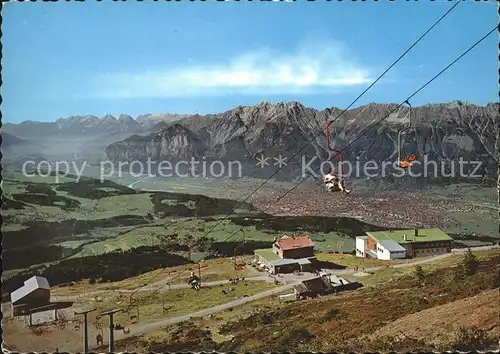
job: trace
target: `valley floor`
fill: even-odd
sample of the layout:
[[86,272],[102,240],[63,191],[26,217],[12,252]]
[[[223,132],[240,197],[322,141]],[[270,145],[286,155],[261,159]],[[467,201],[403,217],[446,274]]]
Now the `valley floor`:
[[368,223],[389,227],[411,228],[416,227],[438,227],[451,233],[477,234],[493,237],[498,237],[496,188],[470,184],[462,184],[430,186],[419,188],[402,188],[385,189],[368,185],[363,181],[354,181],[353,190],[349,195],[338,193],[328,193],[321,184],[307,181],[294,188],[297,182],[289,182],[269,181],[255,193],[253,193],[263,182],[263,180],[248,178],[233,180],[216,179],[202,180],[196,178],[172,180],[156,177],[152,178],[123,176],[115,180],[136,189],[207,194],[213,197],[235,199],[251,203],[260,210],[273,215],[284,215],[303,216],[307,215],[324,216],[341,216],[358,218]]
[[[474,249],[484,266],[479,274],[465,280],[453,278],[465,249],[426,259],[392,261],[366,260],[335,252],[353,251],[353,233],[363,231],[359,221],[341,217],[350,217],[386,227],[439,227],[457,235],[467,235],[467,240],[457,240],[471,246],[498,243],[497,209],[493,208],[493,190],[470,185],[406,190],[376,191],[360,185],[349,195],[327,193],[320,185],[305,183],[282,199],[278,200],[293,184],[272,181],[247,200],[259,209],[255,211],[250,205],[238,206],[234,220],[219,221],[221,216],[231,212],[238,198],[242,201],[261,184],[262,180],[200,180],[153,181],[143,178],[123,178],[101,185],[92,180],[77,184],[69,177],[59,184],[50,184],[45,180],[24,180],[11,177],[3,186],[10,196],[4,218],[10,222],[2,230],[8,237],[9,275],[22,277],[35,271],[24,268],[36,260],[23,256],[28,244],[41,254],[44,246],[48,256],[55,248],[73,252],[69,258],[42,259],[37,264],[47,265],[68,262],[77,266],[54,267],[52,273],[60,284],[74,280],[74,285],[53,287],[53,300],[75,300],[73,308],[61,312],[60,326],[42,326],[29,329],[22,319],[9,318],[9,304],[4,304],[3,335],[10,349],[25,351],[56,350],[73,352],[81,350],[82,322],[74,316],[74,310],[97,308],[90,317],[89,344],[95,348],[95,334],[102,332],[107,342],[106,324],[97,320],[96,312],[122,306],[128,311],[116,315],[116,322],[124,325],[130,332],[116,332],[116,348],[140,351],[211,350],[229,351],[294,349],[331,351],[336,346],[342,348],[387,349],[378,338],[392,336],[398,329],[397,321],[414,324],[427,319],[434,307],[439,315],[435,323],[458,337],[482,336],[484,342],[498,337],[498,328],[490,322],[495,313],[489,304],[494,300],[492,290],[498,288],[494,272],[498,263],[498,248]],[[210,246],[224,244],[226,255],[234,254],[236,245],[247,242],[269,242],[277,235],[304,227],[321,218],[306,220],[307,214],[336,217],[332,232],[311,229],[311,237],[320,251],[318,259],[343,265],[348,269],[332,270],[334,274],[358,277],[365,288],[337,296],[290,304],[279,303],[275,297],[311,275],[282,277],[281,284],[274,284],[273,279],[248,266],[243,272],[235,272],[233,259],[215,259],[201,262],[203,278],[200,292],[187,288],[187,272],[198,270],[193,264],[176,267],[187,253],[174,248],[175,243],[186,245],[208,233],[214,236]],[[484,319],[484,323],[468,329],[454,328],[443,313],[451,307],[458,315],[471,313],[476,324]],[[122,262],[126,257],[133,260],[131,249],[152,248],[145,260],[157,255],[152,264],[140,264],[132,273],[126,272],[132,263]],[[411,274],[416,264],[421,264],[431,280],[431,285],[416,285]],[[430,349],[451,346],[453,339],[437,333],[426,344]],[[79,278],[68,277],[73,269],[86,269],[84,260],[92,259],[95,274],[79,273]],[[165,258],[159,252],[161,247],[169,259],[180,258],[172,267],[154,270]],[[418,348],[421,339],[416,331],[405,333],[405,340]],[[276,215],[298,216],[292,228],[288,218],[262,218],[260,211]],[[483,313],[469,309],[474,301],[483,302],[488,310]],[[136,193],[128,187],[187,193],[171,194],[144,191]],[[227,283],[227,279],[237,276],[248,278],[236,285]],[[196,262],[206,256],[205,249],[191,255]],[[329,309],[334,310],[326,317],[341,313],[339,318],[321,320]],[[119,266],[104,261],[113,257],[119,258]],[[39,234],[54,236],[49,240],[40,240]],[[331,342],[325,339],[328,333],[336,333]],[[196,193],[227,199],[209,199]],[[364,272],[353,272],[356,266],[364,268]],[[236,235],[232,243],[226,241],[230,235]],[[139,323],[132,323],[135,315],[140,317]],[[349,235],[343,234],[342,227],[351,231]],[[243,322],[241,326],[234,322],[237,317]],[[466,325],[458,319],[453,323]],[[401,298],[405,303],[397,308]]]

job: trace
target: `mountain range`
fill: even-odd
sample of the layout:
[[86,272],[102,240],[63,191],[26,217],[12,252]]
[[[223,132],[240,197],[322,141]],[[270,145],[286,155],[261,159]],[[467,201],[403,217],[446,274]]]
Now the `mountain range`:
[[[397,105],[373,103],[343,112],[337,108],[318,110],[306,107],[297,102],[282,102],[275,104],[262,102],[254,106],[241,106],[215,115],[142,115],[136,118],[123,114],[117,118],[107,115],[101,118],[94,116],[74,116],[47,123],[29,121],[18,124],[3,124],[2,131],[24,139],[42,139],[46,141],[64,137],[77,136],[98,147],[92,154],[99,152],[99,158],[117,163],[121,161],[168,161],[172,163],[183,160],[228,161],[240,161],[247,174],[253,177],[268,177],[278,168],[273,165],[273,158],[281,155],[289,160],[280,178],[297,178],[297,171],[317,156],[316,160],[309,164],[313,170],[318,168],[321,161],[331,157],[325,148],[325,119],[334,120],[329,132],[331,147],[343,150],[343,160],[364,162],[372,160],[378,163],[395,160],[397,156],[396,142],[398,131],[405,127],[409,128],[402,140],[402,151],[432,160],[449,167],[461,156],[465,161],[481,161],[480,173],[488,179],[496,174],[498,164],[500,109],[498,102],[482,106],[456,101],[448,103],[433,104],[412,108],[411,113],[411,127],[408,109],[404,108],[397,112]],[[270,157],[269,165],[262,168],[256,167],[256,157]],[[89,148],[90,143],[84,143],[81,149]],[[301,154],[291,162],[293,154]],[[366,178],[363,173],[358,178]]]

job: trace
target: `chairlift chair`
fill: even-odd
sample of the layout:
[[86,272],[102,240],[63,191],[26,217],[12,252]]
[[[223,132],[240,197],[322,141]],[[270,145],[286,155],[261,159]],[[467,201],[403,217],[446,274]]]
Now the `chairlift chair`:
[[102,317],[101,316],[97,316],[96,318],[96,322],[95,325],[97,329],[102,331],[103,323]]
[[99,345],[103,346],[104,345],[104,341],[103,332],[102,328],[98,328],[97,331],[96,338],[96,343],[99,347]]
[[235,270],[238,271],[243,271],[245,269],[245,265],[247,264],[244,263],[236,263],[235,266]]
[[74,324],[74,328],[72,328],[76,331],[80,330],[81,326],[81,322],[79,321],[78,321]]
[[330,192],[337,192],[341,191],[348,194],[352,191],[347,189],[346,189],[344,185],[343,162],[343,157],[341,151],[333,148],[330,145],[329,127],[333,122],[326,118],[325,123],[325,143],[327,151],[331,152],[335,152],[339,157],[340,167],[338,176],[335,176],[329,173],[323,177],[323,181],[325,185]]
[[59,330],[64,330],[64,329],[66,325],[66,321],[64,319],[60,319],[55,321],[56,328]]
[[[407,100],[403,103],[409,105],[409,110],[405,118],[408,117],[409,121],[409,125],[405,128],[401,129],[398,133],[397,140],[397,151],[398,155],[397,160],[397,166],[403,168],[408,168],[412,166],[416,160],[416,155],[411,154],[407,154],[404,158],[402,157],[401,136],[406,132],[412,128],[412,105]],[[397,114],[401,111],[401,107]]]
[[[127,314],[131,316],[129,316],[130,322],[131,324],[135,324],[139,322],[139,310],[138,305],[130,305],[123,311]],[[135,309],[136,313],[137,314],[132,314],[132,310]]]

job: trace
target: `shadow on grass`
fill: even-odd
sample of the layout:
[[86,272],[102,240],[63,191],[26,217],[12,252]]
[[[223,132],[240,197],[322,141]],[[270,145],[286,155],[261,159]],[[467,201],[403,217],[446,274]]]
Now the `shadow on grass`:
[[314,263],[314,266],[320,269],[342,270],[348,269],[347,268],[347,266],[341,265],[333,262],[316,260]]

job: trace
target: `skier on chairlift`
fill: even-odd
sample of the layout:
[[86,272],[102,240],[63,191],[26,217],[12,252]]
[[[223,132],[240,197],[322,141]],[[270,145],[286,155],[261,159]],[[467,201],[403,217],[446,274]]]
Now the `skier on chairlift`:
[[326,188],[331,192],[335,192],[340,191],[348,194],[352,191],[350,190],[345,188],[344,183],[344,179],[332,174],[332,170],[331,167],[327,174],[323,177],[323,181],[325,185]]
[[200,278],[193,273],[195,272],[191,272],[190,275],[189,280],[188,278],[188,283],[191,287],[192,288],[197,290],[200,289]]

